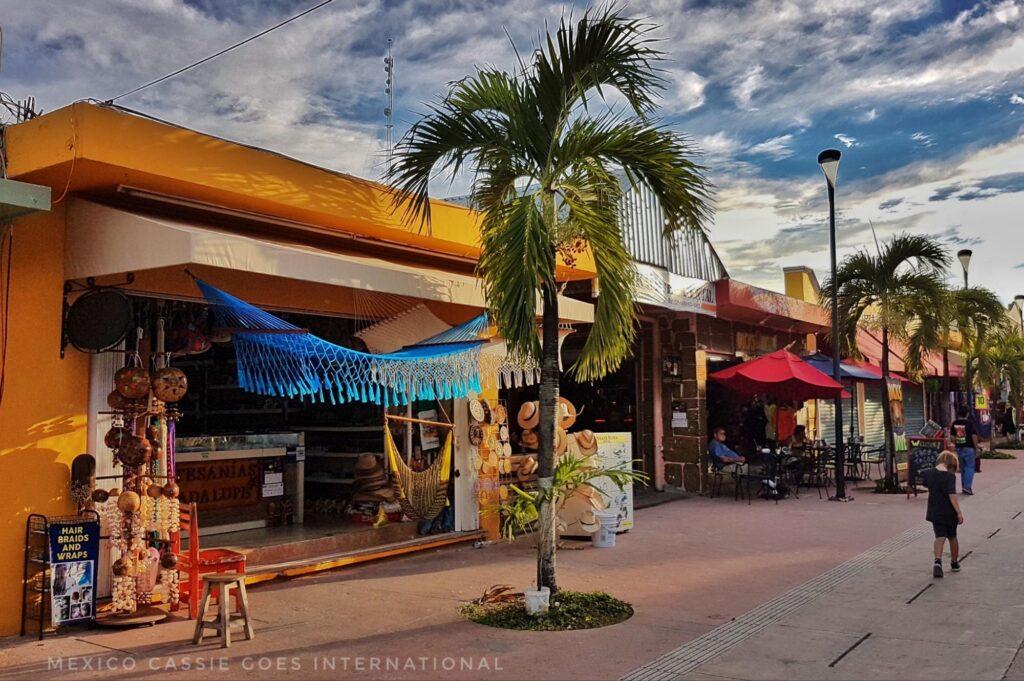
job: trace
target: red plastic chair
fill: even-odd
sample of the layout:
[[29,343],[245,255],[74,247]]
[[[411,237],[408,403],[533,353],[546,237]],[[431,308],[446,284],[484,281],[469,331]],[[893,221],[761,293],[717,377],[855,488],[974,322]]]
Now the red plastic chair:
[[[172,536],[171,552],[176,555],[179,573],[184,575],[179,587],[180,601],[189,603],[189,619],[195,619],[198,614],[199,603],[202,593],[201,574],[232,572],[245,575],[245,555],[229,549],[218,548],[201,550],[199,546],[199,528],[196,504],[192,503],[181,509],[179,531]],[[182,530],[188,534],[188,548],[183,552],[181,546]],[[237,601],[238,594],[236,589],[235,596]]]

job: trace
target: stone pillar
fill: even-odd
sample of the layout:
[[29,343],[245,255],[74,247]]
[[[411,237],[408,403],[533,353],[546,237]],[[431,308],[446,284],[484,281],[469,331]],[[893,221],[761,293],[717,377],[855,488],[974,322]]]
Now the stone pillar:
[[705,407],[706,359],[704,351],[697,351],[696,335],[689,320],[676,318],[663,323],[661,330],[663,363],[662,374],[663,428],[663,454],[665,462],[665,478],[667,483],[678,486],[684,481],[680,479],[681,472],[685,470],[685,488],[692,491],[701,488],[702,462],[706,452],[707,429]]

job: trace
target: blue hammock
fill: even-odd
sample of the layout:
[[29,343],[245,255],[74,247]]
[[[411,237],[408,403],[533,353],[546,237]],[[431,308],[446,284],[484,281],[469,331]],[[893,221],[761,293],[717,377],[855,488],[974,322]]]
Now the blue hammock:
[[196,283],[211,306],[218,325],[231,330],[236,353],[239,387],[250,392],[279,397],[307,397],[316,402],[342,403],[354,401],[367,402],[388,406],[405,404],[412,400],[428,400],[464,397],[471,391],[480,391],[479,354],[485,341],[480,336],[487,328],[487,318],[483,315],[419,343],[388,354],[365,353],[331,343],[196,278]]

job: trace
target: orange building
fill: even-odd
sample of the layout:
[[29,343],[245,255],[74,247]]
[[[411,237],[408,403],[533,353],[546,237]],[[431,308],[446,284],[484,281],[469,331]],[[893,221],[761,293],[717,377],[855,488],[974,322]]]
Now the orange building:
[[[4,130],[9,178],[50,188],[52,209],[17,219],[5,233],[3,275],[9,278],[3,393],[0,405],[0,496],[4,520],[0,529],[0,635],[17,632],[25,519],[30,512],[62,516],[75,510],[69,495],[70,463],[78,454],[91,453],[97,458],[97,474],[111,473],[110,455],[101,442],[110,419],[103,414],[113,370],[124,363],[124,354],[85,354],[65,345],[62,308],[93,286],[117,286],[145,309],[175,310],[187,319],[201,298],[186,270],[255,305],[352,332],[353,320],[378,321],[392,311],[416,307],[435,324],[456,325],[480,313],[485,303],[474,272],[478,255],[478,216],[468,209],[441,201],[432,201],[433,221],[429,230],[405,224],[381,185],[110,106],[77,103]],[[263,406],[264,416],[225,415],[208,424],[211,412],[252,411],[250,402],[233,409],[215,408],[211,397],[198,413],[205,414],[207,430],[186,415],[181,427],[196,437],[252,430],[265,420],[267,430],[289,425],[274,410],[288,412],[288,406]],[[323,424],[306,432],[307,472],[318,452],[323,474],[307,475],[316,489],[345,484],[351,451],[332,459]],[[472,531],[479,526],[473,475],[456,479],[455,530]],[[591,305],[565,298],[561,310],[567,322],[592,322]],[[251,530],[263,521],[250,515],[219,519],[226,529]],[[585,257],[571,269],[562,266],[562,278],[593,278],[593,266]],[[469,452],[456,453],[455,469],[473,467]],[[204,395],[223,389],[235,396],[229,377],[226,385],[204,384]],[[213,372],[212,363],[199,359],[189,371]],[[457,426],[466,428],[466,408],[452,411]],[[317,412],[308,418],[325,420],[349,418]],[[393,530],[389,542],[408,540],[404,533]]]

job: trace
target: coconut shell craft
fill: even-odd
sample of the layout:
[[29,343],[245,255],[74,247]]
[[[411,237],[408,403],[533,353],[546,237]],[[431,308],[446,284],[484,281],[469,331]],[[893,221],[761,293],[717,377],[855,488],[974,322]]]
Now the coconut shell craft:
[[180,493],[180,489],[178,484],[174,482],[167,482],[163,487],[163,493],[166,497],[170,498],[174,498],[178,497]]
[[115,389],[108,394],[107,399],[107,404],[112,410],[121,411],[128,409],[132,402]]
[[157,371],[152,378],[151,387],[155,397],[164,402],[177,402],[187,394],[188,384],[186,375],[179,369],[172,367],[165,367]]
[[122,576],[126,575],[128,570],[128,566],[126,562],[122,559],[117,559],[112,565],[112,571],[115,576]]
[[139,509],[141,504],[141,499],[137,493],[130,491],[125,491],[119,495],[117,503],[118,507],[122,512],[129,513],[133,513]]
[[115,450],[121,447],[132,435],[128,428],[114,426],[110,428],[104,436],[104,444],[110,449]]
[[178,560],[176,555],[169,553],[164,553],[160,560],[160,565],[165,569],[174,569],[177,565]]
[[150,377],[146,369],[139,367],[124,367],[116,372],[114,378],[114,383],[116,391],[129,400],[136,400],[146,398],[150,391]]
[[156,499],[163,495],[163,486],[154,483],[149,485],[146,489],[146,493],[148,497]]
[[96,503],[101,504],[107,501],[110,496],[109,492],[105,490],[101,489],[96,489],[92,492],[91,499]]
[[137,436],[130,436],[121,447],[118,448],[115,454],[115,458],[124,466],[133,467],[139,466],[144,464],[150,456],[152,447],[148,440]]

